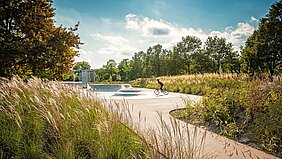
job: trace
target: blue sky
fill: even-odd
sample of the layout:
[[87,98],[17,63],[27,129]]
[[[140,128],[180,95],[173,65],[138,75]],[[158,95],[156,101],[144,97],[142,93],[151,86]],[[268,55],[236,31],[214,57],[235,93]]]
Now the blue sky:
[[235,51],[242,45],[246,39],[258,25],[258,20],[266,15],[271,5],[275,0],[183,0],[54,0],[54,6],[56,10],[55,20],[57,25],[61,24],[66,27],[74,26],[78,20],[81,24],[78,32],[81,36],[81,40],[85,43],[80,50],[80,55],[75,61],[86,61],[90,63],[93,68],[98,68],[105,64],[108,59],[113,59],[118,62],[125,58],[130,58],[135,52],[147,49],[148,47],[158,43],[169,49],[184,36],[189,35],[197,36],[204,42],[207,37],[216,35],[225,38],[234,45]]

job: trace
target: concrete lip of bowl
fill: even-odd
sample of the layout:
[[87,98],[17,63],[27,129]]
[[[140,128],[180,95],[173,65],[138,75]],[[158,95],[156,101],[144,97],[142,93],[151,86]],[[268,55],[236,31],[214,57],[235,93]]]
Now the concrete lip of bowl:
[[145,92],[143,91],[131,88],[126,88],[128,89],[121,89],[117,91],[117,92],[112,95],[113,96],[122,96],[126,97],[131,96],[136,96],[145,95]]

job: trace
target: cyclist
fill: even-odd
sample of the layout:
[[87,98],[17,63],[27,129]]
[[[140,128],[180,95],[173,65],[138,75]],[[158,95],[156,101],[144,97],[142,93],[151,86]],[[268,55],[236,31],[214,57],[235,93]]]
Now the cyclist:
[[157,81],[159,85],[159,89],[162,91],[163,91],[163,87],[164,85],[158,78]]

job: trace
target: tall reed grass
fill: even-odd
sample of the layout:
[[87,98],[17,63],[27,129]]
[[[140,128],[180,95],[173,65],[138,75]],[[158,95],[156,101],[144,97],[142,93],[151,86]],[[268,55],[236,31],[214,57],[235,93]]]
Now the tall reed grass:
[[57,82],[45,82],[39,79],[33,78],[26,82],[17,77],[15,77],[10,80],[6,79],[0,79],[0,158],[97,158],[101,159],[112,158],[153,158],[147,144],[139,135],[134,132],[132,128],[123,123],[120,117],[114,116],[105,109],[101,101],[94,99],[92,94],[73,88],[63,85]]
[[161,113],[158,113],[157,122],[159,123],[155,123],[155,126],[148,128],[148,121],[143,117],[141,112],[134,113],[134,108],[128,104],[125,100],[121,101],[105,101],[106,105],[106,109],[117,118],[122,119],[122,121],[134,129],[135,131],[140,137],[151,151],[151,157],[158,159],[195,159],[216,158],[211,152],[204,151],[205,140],[206,136],[206,131],[197,127],[191,126],[190,127],[188,123],[184,123],[175,118],[170,117],[168,121],[164,119]]

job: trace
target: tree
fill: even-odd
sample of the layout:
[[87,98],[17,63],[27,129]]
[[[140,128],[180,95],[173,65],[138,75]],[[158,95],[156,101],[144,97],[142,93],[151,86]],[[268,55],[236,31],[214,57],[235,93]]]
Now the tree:
[[207,52],[203,50],[198,50],[198,51],[192,54],[191,57],[191,73],[206,73],[210,72],[209,73],[213,71],[212,66],[213,62],[211,58]]
[[110,77],[109,73],[107,72],[105,67],[103,67],[101,68],[96,71],[96,75],[97,81],[101,81],[108,80]]
[[207,41],[205,42],[206,48],[206,52],[209,54],[213,61],[214,65],[214,70],[218,70],[218,73],[221,73],[222,71],[222,65],[224,64],[227,57],[228,56],[232,54],[232,44],[230,43],[226,43],[226,39],[224,38],[220,38],[216,36],[214,37],[208,37]]
[[182,37],[182,41],[177,43],[176,48],[177,46],[177,49],[180,53],[182,57],[183,63],[187,74],[191,72],[191,70],[190,66],[192,61],[191,56],[193,54],[198,51],[201,47],[202,42],[201,41],[199,38],[192,36],[185,36],[187,37]]
[[116,68],[117,64],[115,61],[116,60],[111,59],[109,61],[108,59],[106,66],[105,65],[106,70],[109,74],[109,79],[110,81],[115,80],[117,80],[117,77],[118,69]]
[[76,76],[77,78],[79,75],[82,71],[83,70],[89,70],[91,67],[89,63],[85,61],[81,61],[83,62],[78,62],[74,64],[73,71],[73,72]]
[[183,59],[181,55],[181,51],[177,48],[179,47],[174,46],[172,50],[167,53],[167,59],[166,57],[167,61],[168,73],[170,75],[178,75],[183,73],[183,65],[184,67]]
[[126,81],[128,80],[129,70],[130,72],[129,63],[129,59],[123,59],[118,65],[119,74],[122,81]]
[[159,44],[156,45],[152,47],[149,47],[149,49],[147,49],[147,55],[148,61],[149,61],[147,65],[144,66],[151,68],[146,71],[150,72],[150,75],[156,76],[160,76],[161,72],[161,63],[160,59],[161,60],[160,56],[161,56],[163,50],[161,45]]
[[74,64],[73,71],[77,73],[79,73],[83,70],[88,70],[92,67],[91,66],[88,62],[84,61],[80,61],[82,62],[78,62]]
[[282,61],[282,21],[282,1],[280,0],[271,6],[269,12],[266,17],[261,19],[259,27],[247,40],[246,45],[243,50],[243,57],[245,69],[252,74],[256,73],[260,74],[263,72],[268,72],[270,81],[273,81],[273,76],[276,70],[281,69]]
[[130,80],[142,77],[144,77],[143,75],[144,63],[143,65],[144,61],[144,58],[146,54],[142,51],[139,52],[134,54],[134,57],[133,55],[132,59],[129,64],[130,69],[129,74],[129,78]]
[[74,56],[79,55],[73,48],[78,48],[81,43],[78,36],[74,33],[78,28],[78,24],[73,28],[67,29],[61,26],[57,27],[54,24],[54,20],[55,10],[52,6],[52,0],[0,0],[0,76],[6,77],[10,77],[16,74],[24,78],[28,78],[32,75],[50,79],[63,79],[66,74],[68,74],[72,65]]
[[240,73],[240,67],[241,69],[240,62],[240,58],[238,52],[232,51],[230,53],[229,51],[225,58],[223,65],[223,71],[227,73]]
[[257,35],[259,34],[258,31],[254,31],[253,35],[248,38],[243,49],[242,53],[242,57],[241,57],[243,62],[242,63],[244,71],[243,69],[243,71],[249,74],[250,77],[252,77],[256,74],[255,73],[261,72],[262,70],[261,66],[263,66],[261,62],[263,61],[259,60],[257,53],[259,36]]

